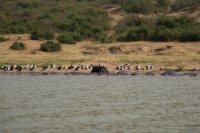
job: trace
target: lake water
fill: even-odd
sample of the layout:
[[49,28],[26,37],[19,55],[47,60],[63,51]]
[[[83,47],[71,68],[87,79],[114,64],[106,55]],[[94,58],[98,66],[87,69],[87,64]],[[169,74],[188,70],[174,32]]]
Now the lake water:
[[159,76],[79,76],[51,75],[41,76],[19,75],[0,75],[0,133],[200,133],[200,76],[195,77],[183,76],[181,77]]

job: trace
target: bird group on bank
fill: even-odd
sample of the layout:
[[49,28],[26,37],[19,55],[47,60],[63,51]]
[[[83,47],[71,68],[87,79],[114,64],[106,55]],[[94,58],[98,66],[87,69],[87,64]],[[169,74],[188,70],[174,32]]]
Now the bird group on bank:
[[[59,71],[63,70],[78,71],[88,71],[93,69],[94,65],[92,65],[94,64],[86,65],[81,64],[73,65],[75,64],[67,65],[54,65],[56,64],[51,65],[47,65],[37,66],[34,64],[29,65],[29,64],[27,65],[4,65],[0,67],[0,70],[5,71],[33,71],[37,69],[38,70],[44,71],[47,70],[55,70]],[[131,66],[131,65],[127,63],[125,64],[116,64],[115,70],[121,71],[124,70],[138,70],[136,71],[145,70],[153,70],[154,68],[154,66],[152,65],[147,65],[144,67],[140,66],[142,65]],[[97,64],[99,65],[95,65],[96,66],[101,66],[106,67],[106,65],[104,64]]]
[[5,71],[23,71],[21,70],[28,71],[34,71],[35,69],[39,69],[43,71],[48,70],[71,70],[75,71],[84,70],[91,70],[93,67],[92,63],[91,65],[74,65],[72,64],[68,66],[66,65],[54,65],[56,64],[51,65],[47,65],[37,66],[34,64],[31,65],[4,65],[0,67],[0,70]]
[[127,63],[128,64],[116,64],[116,68],[114,69],[119,70],[138,70],[136,71],[145,70],[153,70],[154,68],[154,66],[152,65],[147,65],[144,67],[140,66],[142,65],[137,65],[134,67]]
[[7,71],[16,71],[14,70],[18,71],[27,70],[32,71],[38,67],[34,64],[31,65],[5,65],[0,67],[0,70]]

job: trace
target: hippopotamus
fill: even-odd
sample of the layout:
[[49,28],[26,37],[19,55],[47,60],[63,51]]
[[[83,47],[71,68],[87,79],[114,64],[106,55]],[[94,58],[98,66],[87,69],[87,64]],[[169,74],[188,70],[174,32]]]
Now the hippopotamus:
[[108,69],[104,66],[93,66],[93,68],[91,72],[91,73],[102,74],[108,74],[109,73]]

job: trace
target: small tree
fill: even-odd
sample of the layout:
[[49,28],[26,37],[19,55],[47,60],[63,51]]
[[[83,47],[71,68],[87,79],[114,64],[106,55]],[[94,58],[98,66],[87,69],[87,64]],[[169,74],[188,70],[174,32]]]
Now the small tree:
[[41,43],[40,49],[41,51],[48,52],[54,52],[61,51],[61,45],[59,43],[52,41],[48,41],[46,42],[42,44]]
[[22,50],[26,49],[26,47],[24,43],[22,42],[14,42],[12,46],[10,46],[10,49],[15,50]]

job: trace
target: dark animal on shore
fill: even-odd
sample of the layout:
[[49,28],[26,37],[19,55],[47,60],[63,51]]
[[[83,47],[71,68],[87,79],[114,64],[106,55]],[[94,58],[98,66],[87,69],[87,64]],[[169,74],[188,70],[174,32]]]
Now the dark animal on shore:
[[57,70],[61,70],[62,68],[62,66],[58,66],[57,69]]
[[93,66],[93,68],[91,72],[91,73],[104,74],[108,74],[109,73],[108,69],[104,66]]
[[74,71],[78,71],[80,67],[78,66],[74,68]]
[[42,70],[46,70],[50,67],[47,66],[42,66]]
[[29,71],[33,71],[36,67],[36,65],[34,64],[32,64],[29,70]]
[[71,65],[66,69],[72,70],[70,69],[74,69],[74,66],[72,65]]
[[13,64],[10,68],[10,71],[13,71],[15,68]]
[[22,66],[17,66],[16,70],[18,71],[22,71],[23,67],[22,69]]

